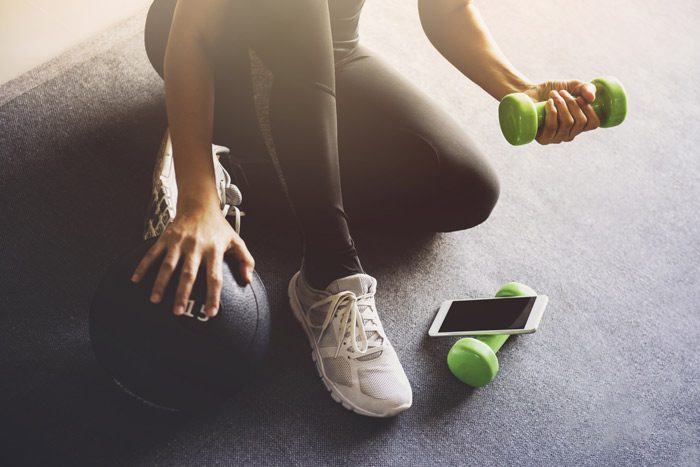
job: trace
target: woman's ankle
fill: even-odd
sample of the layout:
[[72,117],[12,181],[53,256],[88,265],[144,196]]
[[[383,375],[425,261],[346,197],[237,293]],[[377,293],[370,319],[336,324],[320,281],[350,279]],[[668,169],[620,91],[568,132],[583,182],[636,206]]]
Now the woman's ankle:
[[308,284],[312,287],[319,290],[323,290],[332,282],[340,278],[359,273],[364,273],[359,257],[357,254],[346,257],[325,257],[318,259],[314,257],[304,256],[302,260],[301,273]]

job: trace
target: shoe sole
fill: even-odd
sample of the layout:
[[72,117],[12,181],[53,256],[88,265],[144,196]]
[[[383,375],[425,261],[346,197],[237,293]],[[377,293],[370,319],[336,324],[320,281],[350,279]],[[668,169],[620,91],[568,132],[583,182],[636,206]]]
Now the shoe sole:
[[288,287],[288,297],[291,308],[296,319],[301,325],[307,336],[310,346],[312,350],[311,355],[323,384],[330,393],[333,400],[339,403],[346,409],[362,415],[374,417],[384,418],[393,416],[409,408],[411,404],[407,406],[403,405],[398,407],[392,411],[385,414],[378,414],[368,411],[357,406],[340,392],[335,385],[325,374],[325,370],[323,367],[323,362],[314,343],[314,336],[303,317],[303,312],[296,293],[296,285],[301,271],[297,271],[290,280]]

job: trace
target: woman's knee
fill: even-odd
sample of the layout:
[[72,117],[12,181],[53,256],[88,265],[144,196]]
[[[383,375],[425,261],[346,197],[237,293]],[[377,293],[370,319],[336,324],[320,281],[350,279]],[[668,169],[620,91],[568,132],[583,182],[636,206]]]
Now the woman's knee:
[[486,221],[490,216],[498,201],[500,194],[500,183],[496,172],[484,157],[475,155],[473,150],[469,150],[469,157],[464,158],[464,154],[458,159],[460,163],[445,168],[443,175],[444,186],[437,188],[443,195],[438,197],[440,201],[436,207],[436,230],[442,232],[448,232],[468,229],[476,226]]
[[154,0],[149,9],[144,30],[144,40],[147,57],[158,74],[163,78],[163,67],[165,52],[167,45],[168,37],[177,0]]

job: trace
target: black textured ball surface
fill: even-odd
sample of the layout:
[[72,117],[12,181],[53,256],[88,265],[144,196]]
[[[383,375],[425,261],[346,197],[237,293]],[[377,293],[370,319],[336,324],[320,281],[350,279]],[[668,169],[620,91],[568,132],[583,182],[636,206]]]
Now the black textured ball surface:
[[129,278],[156,238],[144,243],[111,266],[103,277],[93,298],[89,322],[91,344],[98,362],[124,390],[146,403],[165,409],[195,410],[219,403],[232,396],[252,378],[268,347],[270,326],[269,304],[265,288],[259,276],[254,271],[252,283],[246,285],[239,272],[238,259],[226,254],[223,266],[223,283],[219,311],[215,317],[207,318],[204,312],[206,297],[206,276],[204,266],[200,268],[185,315],[175,316],[172,311],[182,264],[176,269],[160,303],[152,304],[149,299],[161,260],[157,260],[137,285]]

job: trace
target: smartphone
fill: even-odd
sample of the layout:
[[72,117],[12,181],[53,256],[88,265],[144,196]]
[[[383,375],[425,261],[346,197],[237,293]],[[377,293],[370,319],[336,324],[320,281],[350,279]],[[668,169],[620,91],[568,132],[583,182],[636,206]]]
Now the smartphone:
[[535,333],[549,299],[545,294],[536,296],[527,296],[456,300],[448,300],[443,302],[428,332],[430,336],[482,335],[495,334],[516,334]]

